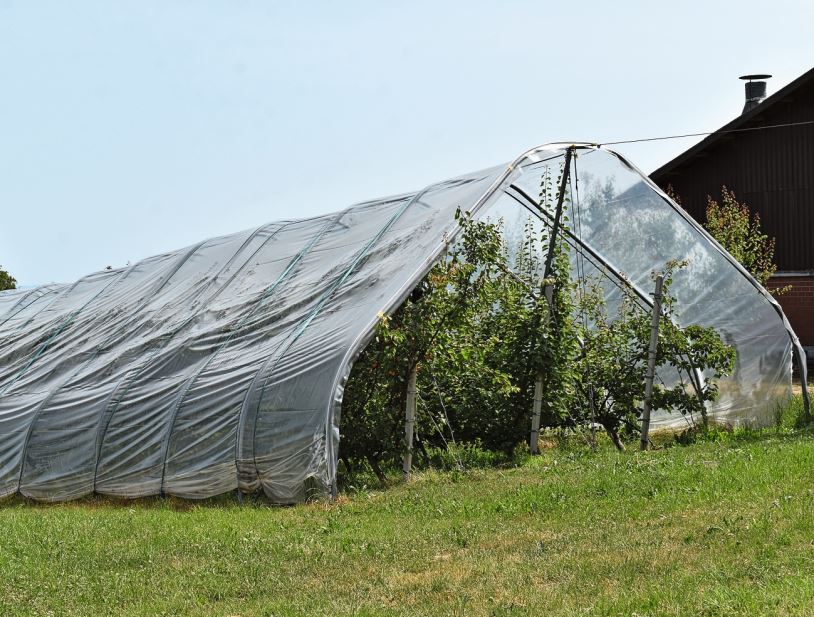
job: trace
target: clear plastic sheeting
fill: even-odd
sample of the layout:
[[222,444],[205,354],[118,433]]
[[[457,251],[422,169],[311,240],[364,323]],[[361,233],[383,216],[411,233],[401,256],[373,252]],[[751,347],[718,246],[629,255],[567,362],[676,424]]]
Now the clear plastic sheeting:
[[[566,145],[534,148],[511,164],[432,185],[417,193],[362,203],[323,217],[273,223],[144,260],[126,268],[92,274],[74,283],[0,293],[0,496],[18,493],[44,501],[68,500],[92,493],[132,497],[160,494],[202,499],[233,490],[265,493],[273,502],[291,503],[333,491],[338,457],[342,392],[352,363],[372,335],[380,314],[394,311],[459,233],[456,209],[478,213],[536,198],[542,174],[561,166]],[[578,145],[574,174],[582,193],[581,230],[572,214],[567,223],[572,243],[591,256],[590,275],[602,277],[610,297],[624,288],[648,290],[650,272],[671,258],[690,260],[673,285],[681,322],[715,326],[738,351],[737,372],[722,385],[722,397],[710,413],[725,421],[765,423],[791,392],[791,353],[800,346],[777,305],[732,259],[641,174],[612,151]],[[662,413],[656,420],[664,425],[680,420]]]
[[[792,353],[802,354],[802,348],[776,301],[694,221],[630,163],[608,149],[585,147],[576,149],[570,168],[572,181],[569,185],[565,237],[570,240],[572,261],[580,255],[587,276],[604,278],[626,288],[632,296],[650,302],[653,284],[651,273],[664,269],[668,261],[683,261],[687,264],[677,271],[670,292],[676,299],[675,318],[680,325],[696,324],[714,327],[727,343],[735,347],[737,356],[734,374],[719,381],[720,397],[709,410],[709,416],[722,423],[764,425],[773,421],[779,408],[791,395]],[[558,178],[564,164],[564,156],[547,148],[527,158],[533,161],[522,168],[525,173],[513,181],[506,193],[531,212],[543,177]],[[655,413],[651,424],[655,428],[686,426],[688,419],[676,414]],[[661,379],[668,383],[675,378],[662,371]],[[539,215],[542,220],[552,220],[553,211]],[[610,285],[603,284],[607,294],[612,295]]]

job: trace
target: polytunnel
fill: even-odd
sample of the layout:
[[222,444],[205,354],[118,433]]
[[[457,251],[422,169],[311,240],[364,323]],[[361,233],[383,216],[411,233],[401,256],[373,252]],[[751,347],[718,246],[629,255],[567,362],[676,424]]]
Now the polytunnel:
[[[381,314],[395,311],[458,234],[457,208],[479,216],[518,216],[521,211],[550,227],[556,214],[538,200],[541,177],[567,169],[577,188],[570,196],[572,212],[561,231],[586,273],[605,280],[608,297],[622,289],[649,303],[650,275],[670,260],[688,260],[674,279],[677,321],[715,327],[737,351],[735,374],[720,381],[721,396],[709,410],[710,417],[729,423],[766,424],[791,394],[792,355],[803,351],[776,301],[688,215],[618,153],[592,144],[557,144],[533,148],[511,163],[431,185],[419,192],[365,202],[329,215],[270,223],[249,231],[214,238],[119,269],[91,274],[71,284],[0,293],[0,496],[18,493],[42,501],[68,500],[93,493],[130,497],[163,494],[202,499],[236,489],[249,493],[262,490],[274,503],[296,503],[312,492],[329,494],[335,486],[343,389],[353,362],[371,337]],[[666,427],[684,421],[681,417],[657,412],[653,423]]]

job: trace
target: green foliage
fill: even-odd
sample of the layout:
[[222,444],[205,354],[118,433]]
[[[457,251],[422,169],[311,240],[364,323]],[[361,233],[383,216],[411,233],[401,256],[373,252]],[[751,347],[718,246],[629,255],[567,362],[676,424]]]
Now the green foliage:
[[[404,304],[390,317],[382,315],[373,341],[357,361],[343,395],[342,440],[340,454],[347,468],[352,470],[365,460],[380,478],[385,478],[384,468],[396,465],[404,450],[402,435],[407,383],[411,370],[417,366],[419,399],[416,426],[418,462],[432,463],[430,449],[477,443],[479,448],[501,452],[508,458],[528,436],[535,378],[542,374],[546,393],[543,415],[547,424],[559,425],[572,403],[574,374],[572,360],[578,348],[578,334],[571,316],[573,303],[568,254],[561,242],[557,242],[550,280],[541,280],[548,234],[528,221],[519,235],[507,243],[503,221],[472,220],[466,213],[457,213],[463,233],[444,259],[437,263]],[[540,193],[541,207],[554,208],[553,179],[544,174]],[[549,306],[543,289],[549,284],[553,310]]]
[[[619,305],[609,310],[598,281],[574,282],[569,246],[558,235],[548,279],[542,280],[550,233],[527,221],[521,232],[508,233],[502,221],[474,220],[459,211],[462,235],[392,316],[381,315],[375,336],[354,366],[343,396],[340,456],[351,475],[367,464],[383,482],[388,468],[396,468],[404,452],[403,429],[408,380],[413,369],[417,370],[418,398],[414,463],[448,466],[449,460],[509,460],[529,435],[534,388],[538,375],[543,384],[541,427],[582,429],[598,422],[621,450],[624,431],[639,429],[650,329],[650,312],[635,298],[624,293]],[[710,327],[677,327],[669,291],[673,272],[684,264],[667,264],[657,362],[658,373],[671,379],[654,387],[653,408],[704,418],[706,405],[717,397],[717,379],[733,370],[734,353]],[[542,175],[539,206],[551,213],[558,201],[552,187],[561,181]],[[563,222],[567,225],[570,194],[565,194]],[[494,458],[470,455],[483,451],[500,452]]]
[[721,424],[714,422],[692,426],[679,433],[657,435],[656,439],[660,446],[668,446],[672,443],[686,446],[700,443],[737,444],[747,442],[757,442],[765,439],[767,434],[772,433],[779,435],[793,435],[798,431],[809,426],[802,395],[796,395],[777,407],[774,427],[767,429],[756,428],[748,424],[733,426]]
[[[624,449],[619,434],[627,427],[638,431],[651,330],[651,315],[630,296],[624,297],[614,315],[609,315],[604,298],[595,286],[586,291],[580,307],[592,325],[583,332],[583,350],[577,362],[580,376],[577,382],[581,402],[579,409],[590,415],[582,420],[594,420],[603,426],[619,449]],[[662,308],[656,358],[656,374],[676,376],[673,384],[654,383],[652,403],[654,408],[705,419],[705,405],[715,400],[718,394],[717,379],[732,372],[735,358],[734,349],[726,345],[714,329],[693,325],[682,328],[675,324],[674,301],[669,292],[674,271],[685,264],[672,263],[667,265],[663,289]]]
[[[427,449],[454,439],[451,428],[455,427],[455,437],[469,443],[481,438],[485,448],[510,452],[523,439],[528,420],[528,393],[534,368],[529,363],[545,304],[536,298],[522,278],[510,271],[499,225],[470,220],[465,214],[459,214],[464,233],[445,258],[436,264],[401,307],[390,317],[382,315],[374,339],[356,362],[343,396],[342,439],[340,454],[349,469],[366,460],[381,478],[383,464],[395,464],[404,452],[401,438],[406,398],[406,385],[413,367],[417,367],[420,398],[416,429],[420,453],[428,461]],[[532,269],[529,262],[523,268]]]
[[[563,242],[560,234],[556,239],[551,270],[548,279],[544,281],[543,294],[548,296],[549,311],[547,321],[539,325],[539,343],[535,349],[534,363],[535,373],[541,376],[543,393],[541,416],[541,426],[561,426],[569,423],[572,418],[571,410],[574,404],[575,388],[578,375],[574,361],[579,351],[580,341],[579,325],[575,319],[577,307],[575,301],[576,286],[571,279],[571,264],[568,245]],[[549,176],[544,174],[541,181],[540,204],[542,209],[554,210],[554,199]],[[567,225],[570,196],[567,192],[563,200],[564,206],[563,225]]]
[[777,427],[786,430],[791,430],[797,428],[803,428],[811,425],[811,417],[809,412],[806,408],[802,395],[796,395],[791,398],[789,402],[778,407],[775,418]]
[[428,460],[434,468],[447,470],[474,469],[515,465],[522,457],[485,448],[479,439],[472,443],[466,443],[451,445],[447,448],[441,447],[427,447]]
[[[721,201],[719,202],[708,196],[705,227],[716,240],[752,274],[761,285],[765,285],[776,270],[774,262],[775,240],[762,232],[760,217],[758,213],[751,214],[747,204],[738,202],[734,193],[723,186],[721,192]],[[784,289],[773,293],[783,293]]]
[[12,289],[16,289],[16,279],[0,266],[0,291],[8,290]]

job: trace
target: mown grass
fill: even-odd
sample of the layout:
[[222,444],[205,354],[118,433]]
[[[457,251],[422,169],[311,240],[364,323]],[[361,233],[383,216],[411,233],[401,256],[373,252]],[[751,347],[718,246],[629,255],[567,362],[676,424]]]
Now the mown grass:
[[0,507],[0,615],[290,615],[543,614],[552,615],[814,615],[814,432],[787,426],[760,431],[719,432],[687,446],[676,445],[647,453],[619,454],[604,445],[595,453],[583,447],[555,447],[515,468],[418,473],[412,482],[378,491],[358,487],[331,504],[320,503],[288,508],[242,505],[229,498],[199,504],[159,499],[122,503],[100,498],[59,505],[34,505],[15,498]]

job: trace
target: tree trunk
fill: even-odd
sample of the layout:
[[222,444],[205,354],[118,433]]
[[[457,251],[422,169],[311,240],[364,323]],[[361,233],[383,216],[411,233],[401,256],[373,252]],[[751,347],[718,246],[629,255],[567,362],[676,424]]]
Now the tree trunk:
[[622,452],[625,452],[626,450],[625,446],[620,437],[615,427],[611,426],[612,425],[602,424],[617,449]]
[[421,454],[425,466],[429,466],[430,462],[429,456],[423,441],[420,437],[416,431],[415,438],[417,447],[417,451]]
[[382,470],[377,459],[372,456],[366,456],[367,460],[370,466],[374,473],[377,477],[382,485],[386,485],[386,476]]

